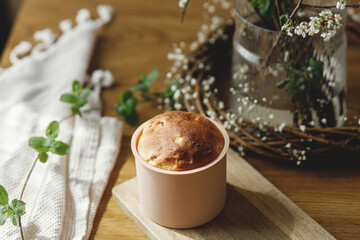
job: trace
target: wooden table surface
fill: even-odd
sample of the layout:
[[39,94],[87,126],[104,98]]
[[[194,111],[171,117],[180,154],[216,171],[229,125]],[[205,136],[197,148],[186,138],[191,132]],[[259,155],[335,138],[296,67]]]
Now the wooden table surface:
[[[60,33],[58,22],[66,18],[74,19],[77,11],[84,7],[88,8],[95,14],[96,6],[100,3],[110,3],[115,9],[116,15],[113,21],[101,31],[89,71],[99,68],[108,69],[115,75],[116,84],[113,88],[104,91],[102,96],[106,106],[114,104],[120,91],[128,88],[136,82],[141,74],[157,67],[161,72],[161,78],[164,79],[168,67],[167,54],[172,48],[172,43],[182,41],[191,42],[202,23],[201,7],[204,0],[192,1],[183,26],[179,24],[179,17],[180,11],[177,0],[168,1],[154,0],[139,1],[129,0],[50,0],[24,0],[1,60],[1,67],[9,66],[9,54],[12,48],[22,40],[32,41],[32,34],[36,31],[49,27]],[[245,157],[250,163],[300,207],[338,239],[359,239],[360,235],[360,163],[348,163],[341,159],[336,163],[307,163],[297,166],[249,154]],[[121,151],[99,207],[90,239],[148,239],[115,203],[111,196],[111,188],[135,176],[135,166],[133,157],[130,150],[130,137],[135,128],[126,125],[122,142]],[[349,94],[352,100],[347,103],[359,113],[360,94],[360,46],[350,45],[348,52],[348,74]],[[140,113],[140,123],[146,120],[158,113],[153,103],[141,103],[137,106]],[[113,110],[108,110],[103,114],[111,116],[117,116]],[[163,81],[158,81],[154,87],[164,88]]]

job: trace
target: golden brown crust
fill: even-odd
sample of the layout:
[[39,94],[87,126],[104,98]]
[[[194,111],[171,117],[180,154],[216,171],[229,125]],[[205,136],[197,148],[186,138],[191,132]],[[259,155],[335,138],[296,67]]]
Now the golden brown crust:
[[180,171],[194,169],[205,165],[216,159],[222,151],[224,144],[224,139],[222,134],[218,128],[208,119],[198,114],[178,111],[171,111],[156,116],[149,121],[142,131],[137,148],[139,154],[145,161],[154,166],[162,169],[169,170]]

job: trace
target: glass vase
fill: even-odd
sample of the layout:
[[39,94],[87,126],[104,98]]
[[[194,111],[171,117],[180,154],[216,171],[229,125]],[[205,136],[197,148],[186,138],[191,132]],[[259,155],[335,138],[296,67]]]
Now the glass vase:
[[[346,55],[347,41],[343,26],[337,31],[335,36],[328,41],[324,41],[320,34],[303,37],[295,34],[291,37],[284,32],[273,31],[266,26],[266,22],[254,9],[248,0],[235,0],[235,31],[233,41],[232,78],[230,104],[230,109],[239,115],[240,119],[258,123],[274,125],[303,125],[313,127],[330,127],[343,125],[346,112],[345,96],[346,92]],[[306,7],[301,13],[306,21],[311,16],[318,16],[321,10]],[[344,26],[346,19],[346,10],[340,11],[332,9],[332,13],[340,13]],[[319,1],[313,1],[317,5]]]

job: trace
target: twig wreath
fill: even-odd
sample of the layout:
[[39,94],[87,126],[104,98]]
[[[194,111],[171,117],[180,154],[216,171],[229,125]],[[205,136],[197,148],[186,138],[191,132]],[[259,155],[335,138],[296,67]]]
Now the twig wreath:
[[[243,156],[245,151],[249,151],[275,159],[293,161],[300,165],[303,160],[330,160],[346,156],[350,158],[360,158],[360,120],[351,126],[319,128],[307,125],[289,126],[282,124],[275,126],[258,121],[252,122],[245,120],[230,110],[226,110],[224,102],[220,100],[227,90],[221,91],[217,88],[224,88],[226,78],[222,72],[220,77],[215,78],[219,71],[223,71],[218,65],[225,61],[230,62],[232,47],[232,38],[234,30],[234,20],[230,18],[226,20],[214,16],[207,28],[207,36],[203,36],[201,41],[197,41],[190,45],[190,53],[183,54],[184,42],[174,46],[174,51],[168,55],[168,59],[174,62],[167,77],[177,76],[179,80],[179,88],[175,92],[173,98],[165,102],[165,109],[185,110],[199,113],[221,123],[227,130],[230,136],[232,146]],[[183,7],[182,18],[183,18],[188,2],[179,5]],[[283,26],[291,22],[289,17]],[[234,90],[230,86],[230,95]],[[230,72],[229,68],[225,71]]]

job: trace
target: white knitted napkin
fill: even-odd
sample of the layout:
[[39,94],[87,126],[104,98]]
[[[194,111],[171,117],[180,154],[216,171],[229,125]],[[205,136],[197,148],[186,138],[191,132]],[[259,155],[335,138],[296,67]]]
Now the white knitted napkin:
[[[70,106],[59,101],[60,96],[71,91],[72,81],[76,79],[83,83],[89,79],[86,73],[95,42],[97,30],[104,24],[111,20],[112,10],[109,6],[98,6],[99,19],[91,20],[89,10],[81,9],[76,18],[77,25],[73,29],[71,20],[62,21],[59,26],[63,33],[58,39],[49,28],[38,32],[33,37],[40,42],[33,48],[29,42],[22,42],[11,52],[10,59],[13,65],[6,69],[0,69],[0,184],[7,189],[10,199],[18,198],[26,176],[37,154],[27,143],[31,136],[44,136],[46,128],[51,121],[64,119],[60,124],[60,133],[58,139],[70,144],[71,150],[68,156],[51,155],[46,163],[37,162],[24,193],[23,200],[26,204],[26,214],[22,217],[25,239],[87,239],[90,234],[96,210],[119,151],[122,132],[122,123],[111,117],[101,117],[101,102],[100,97],[101,87],[111,85],[112,77],[108,71],[97,70],[86,84],[93,88],[87,109],[97,108],[83,114],[83,117],[71,117]],[[20,239],[18,229],[8,220],[4,226],[0,226],[0,239]],[[25,54],[31,52],[28,56],[19,59],[19,55]]]

